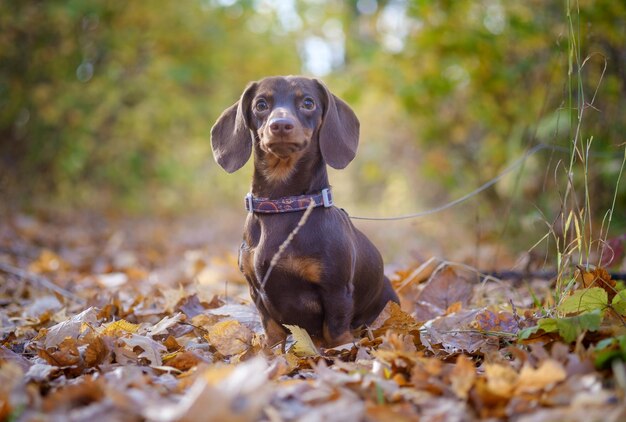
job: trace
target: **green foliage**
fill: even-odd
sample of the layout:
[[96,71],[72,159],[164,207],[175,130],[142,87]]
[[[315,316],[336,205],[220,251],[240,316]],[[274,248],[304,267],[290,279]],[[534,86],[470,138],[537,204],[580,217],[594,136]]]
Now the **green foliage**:
[[[620,163],[613,157],[626,129],[626,59],[623,54],[626,37],[626,4],[609,0],[579,1],[576,25],[581,34],[575,49],[584,63],[580,80],[570,91],[582,103],[568,102],[568,25],[564,2],[434,1],[378,1],[376,9],[364,11],[357,2],[264,2],[201,0],[179,3],[163,0],[150,2],[102,1],[41,2],[26,0],[0,3],[0,162],[5,172],[0,175],[0,190],[17,192],[28,202],[38,198],[76,204],[113,203],[114,207],[148,209],[186,209],[205,202],[240,203],[251,169],[228,177],[212,163],[208,131],[221,111],[236,100],[247,82],[267,75],[301,73],[306,63],[306,41],[315,38],[330,44],[333,55],[325,82],[355,108],[363,124],[359,157],[336,184],[346,203],[372,204],[372,213],[399,213],[424,209],[462,195],[494,176],[536,142],[549,142],[569,149],[576,107],[585,107],[583,138],[594,135],[594,153],[588,173],[594,216],[602,216],[610,203]],[[454,218],[473,224],[477,214],[485,216],[478,230],[489,236],[508,224],[509,234],[533,238],[544,229],[542,219],[555,219],[554,185],[566,176],[553,168],[563,157],[559,151],[530,158],[521,174],[508,177],[474,203],[475,212],[460,208]],[[615,226],[625,226],[624,213],[615,213]],[[618,204],[624,203],[626,186],[618,191]],[[289,13],[280,8],[293,6]]]
[[626,290],[620,290],[615,296],[612,301],[612,307],[614,311],[621,315],[626,315]]
[[251,6],[243,4],[235,11],[197,1],[181,6],[169,1],[141,2],[42,2],[26,1],[0,3],[0,60],[3,64],[0,74],[0,146],[2,165],[9,169],[10,180],[2,181],[17,186],[25,195],[38,194],[84,204],[94,200],[121,199],[126,206],[170,207],[184,204],[195,195],[227,195],[230,187],[204,183],[219,171],[206,165],[212,161],[208,133],[214,119],[228,105],[234,102],[247,82],[269,73],[291,72],[298,69],[299,61],[294,44],[284,50],[263,48],[270,43],[270,35],[239,30],[254,13]]
[[565,314],[576,313],[598,310],[603,310],[608,305],[608,296],[606,290],[599,287],[592,287],[594,288],[576,290],[572,295],[564,299],[557,309]]
[[599,341],[595,348],[595,366],[599,368],[605,369],[609,367],[611,362],[617,359],[617,360],[626,361],[626,335],[620,335],[622,336],[613,337]]
[[538,325],[534,327],[530,327],[520,331],[517,337],[521,340],[525,340],[541,330],[546,333],[557,333],[567,342],[573,342],[582,333],[588,331],[598,331],[603,318],[603,312],[599,308],[589,312],[584,312],[578,315],[568,317],[552,318],[543,318],[538,321]]
[[588,331],[597,331],[599,328],[602,321],[602,311],[598,309],[594,310],[594,311],[582,313],[578,315],[569,317],[559,318],[555,319],[559,334],[566,342],[573,342],[582,333]]

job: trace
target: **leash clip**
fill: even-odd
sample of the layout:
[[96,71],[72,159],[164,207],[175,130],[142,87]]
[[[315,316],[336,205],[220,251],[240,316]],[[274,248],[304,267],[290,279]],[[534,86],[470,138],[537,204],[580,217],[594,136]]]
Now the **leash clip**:
[[245,204],[247,209],[249,213],[253,213],[253,199],[252,194],[250,191],[245,197]]
[[332,206],[332,197],[330,196],[330,192],[329,188],[326,188],[321,191],[323,202],[324,207],[327,208]]

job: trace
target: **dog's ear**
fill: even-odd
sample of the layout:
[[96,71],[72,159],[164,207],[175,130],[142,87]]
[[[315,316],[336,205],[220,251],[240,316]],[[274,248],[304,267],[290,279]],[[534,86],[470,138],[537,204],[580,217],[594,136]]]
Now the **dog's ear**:
[[231,173],[241,168],[249,159],[252,151],[253,138],[249,126],[249,120],[250,104],[257,86],[254,82],[247,86],[242,95],[240,100],[224,111],[211,129],[211,143],[214,157],[217,163],[229,173]]
[[319,131],[319,143],[322,156],[328,165],[336,169],[340,169],[344,168],[352,161],[356,154],[359,140],[359,130],[360,124],[358,119],[350,107],[343,101],[331,93],[324,84],[317,80],[315,82],[319,85],[324,96],[324,112],[321,125]]

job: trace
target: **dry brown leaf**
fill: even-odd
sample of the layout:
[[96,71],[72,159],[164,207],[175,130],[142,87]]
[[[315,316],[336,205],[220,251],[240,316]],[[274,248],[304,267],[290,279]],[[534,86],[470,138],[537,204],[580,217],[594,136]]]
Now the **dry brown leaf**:
[[472,327],[482,331],[488,332],[509,333],[513,334],[518,332],[519,328],[519,324],[512,312],[500,311],[495,312],[488,309],[482,309],[475,317],[475,321],[472,325]]
[[87,377],[83,381],[76,384],[69,384],[51,392],[44,400],[42,406],[44,411],[48,413],[57,412],[62,414],[66,414],[77,406],[77,404],[84,406],[98,401],[104,397],[105,393],[102,387],[102,382],[96,380],[95,382],[91,377]]
[[28,271],[35,273],[46,273],[67,270],[71,266],[66,262],[58,255],[54,252],[48,249],[43,249],[38,258],[29,265]]
[[517,380],[515,391],[516,393],[529,392],[533,392],[545,389],[567,378],[567,374],[564,367],[558,362],[552,359],[549,359],[542,362],[537,369],[532,368],[528,363],[523,366]]
[[167,349],[170,352],[180,350],[181,346],[176,339],[176,338],[171,335],[169,335],[163,342],[163,344]]
[[171,357],[163,361],[167,366],[175,368],[183,372],[187,371],[201,363],[211,363],[204,359],[194,352],[187,351],[185,352],[176,353]]
[[475,388],[470,391],[470,400],[474,408],[479,415],[480,418],[504,418],[506,415],[506,406],[510,400],[510,396],[499,394],[493,391],[484,378],[478,378],[475,384]]
[[576,273],[576,277],[582,283],[582,287],[586,288],[597,287],[604,289],[607,293],[608,299],[608,303],[611,303],[617,291],[616,286],[616,281],[612,279],[610,274],[605,269],[601,267],[588,271],[581,267],[579,267]]
[[84,359],[86,367],[93,367],[102,364],[105,360],[109,354],[109,350],[101,336],[95,336],[89,343],[84,353]]
[[510,398],[512,395],[517,385],[518,375],[516,371],[512,368],[510,366],[498,364],[485,364],[485,377],[487,382],[486,386],[491,393],[503,397]]
[[445,314],[447,309],[458,302],[462,308],[468,304],[472,296],[473,290],[473,285],[463,277],[459,276],[452,267],[447,267],[435,273],[424,286],[417,299],[414,315],[419,321],[426,321],[438,316]]
[[150,337],[132,334],[130,338],[121,338],[122,341],[132,348],[137,347],[141,348],[143,351],[137,356],[140,358],[145,358],[150,362],[150,366],[161,366],[162,364],[161,353],[164,353],[168,350],[162,344],[151,339]]
[[224,356],[230,356],[242,353],[248,349],[251,345],[253,334],[249,328],[235,320],[229,320],[216,323],[211,327],[206,337],[210,344],[217,349],[220,354]]
[[75,339],[71,338],[67,338],[55,348],[42,349],[38,350],[38,355],[48,363],[55,366],[62,367],[77,365],[80,361],[80,355],[77,344]]
[[170,317],[166,316],[160,321],[152,327],[147,330],[147,335],[153,337],[162,334],[166,334],[168,329],[184,319],[184,315],[180,312]]
[[475,323],[475,318],[480,310],[464,310],[455,314],[443,316],[427,322],[423,326],[423,328],[420,332],[420,340],[425,347],[434,352],[441,349],[449,354],[466,353],[472,354],[478,351],[485,352],[497,350],[499,346],[499,339],[494,336],[490,336],[476,331],[474,327]]
[[477,377],[476,373],[476,369],[473,362],[464,355],[460,355],[457,357],[456,364],[449,375],[452,390],[458,398],[465,400],[467,399],[471,388],[472,388]]
[[373,331],[374,335],[378,337],[386,333],[387,330],[392,330],[401,333],[407,333],[419,330],[421,325],[410,315],[402,310],[398,304],[390,301],[385,307],[374,321],[369,326]]
[[198,315],[203,313],[208,308],[200,300],[197,294],[195,294],[182,298],[177,304],[176,308],[184,313],[188,318],[192,318]]
[[462,310],[463,306],[463,304],[459,301],[453,303],[445,310],[444,314],[446,315],[453,314]]
[[84,311],[48,329],[46,334],[43,348],[47,349],[51,347],[56,346],[66,338],[76,338],[80,335],[83,323],[94,324],[97,322],[96,317],[96,311],[94,307],[90,307]]

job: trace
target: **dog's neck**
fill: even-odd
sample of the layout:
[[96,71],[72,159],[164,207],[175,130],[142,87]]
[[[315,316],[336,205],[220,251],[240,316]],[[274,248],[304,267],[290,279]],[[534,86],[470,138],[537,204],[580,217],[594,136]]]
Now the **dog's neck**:
[[292,163],[287,160],[279,160],[275,157],[268,161],[267,153],[255,149],[255,163],[251,191],[253,196],[274,199],[282,197],[316,193],[329,186],[326,165],[319,154],[312,158],[306,154]]

